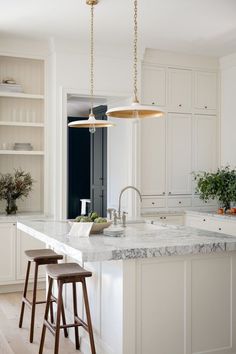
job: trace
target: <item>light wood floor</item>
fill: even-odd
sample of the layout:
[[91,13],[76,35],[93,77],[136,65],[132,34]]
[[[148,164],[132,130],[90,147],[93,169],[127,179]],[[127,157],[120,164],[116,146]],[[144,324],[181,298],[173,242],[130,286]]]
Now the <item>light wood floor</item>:
[[[18,328],[21,298],[21,293],[9,293],[7,294],[0,294],[0,354],[38,354],[39,345],[41,333],[43,315],[44,313],[44,305],[37,305],[35,328],[34,343],[29,343],[29,328],[30,310],[26,307],[22,330]],[[62,331],[61,330],[60,343],[60,353],[69,354],[80,354],[81,352],[75,349],[74,345],[69,339],[65,339]],[[52,354],[54,346],[54,338],[51,333],[47,330],[44,350],[44,354]],[[45,291],[38,291],[38,299],[43,301],[44,297]]]

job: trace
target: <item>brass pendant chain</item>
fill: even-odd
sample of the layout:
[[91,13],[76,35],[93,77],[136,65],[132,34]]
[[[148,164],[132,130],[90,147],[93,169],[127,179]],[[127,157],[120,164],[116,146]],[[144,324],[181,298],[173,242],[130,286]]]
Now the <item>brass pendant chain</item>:
[[134,74],[134,102],[138,102],[138,97],[137,80],[137,61],[138,63],[137,52],[138,34],[138,19],[137,21],[138,13],[138,9],[137,0],[134,0],[134,46],[133,50],[134,58],[133,70]]
[[91,4],[91,15],[90,34],[90,86],[91,104],[91,114],[93,114],[94,96],[94,6],[95,5]]

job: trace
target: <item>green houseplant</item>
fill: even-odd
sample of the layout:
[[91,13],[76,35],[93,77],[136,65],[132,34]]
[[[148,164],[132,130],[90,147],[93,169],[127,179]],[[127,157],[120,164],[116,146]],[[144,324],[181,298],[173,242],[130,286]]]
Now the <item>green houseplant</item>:
[[4,199],[7,201],[6,214],[15,214],[17,210],[16,200],[20,198],[27,197],[32,189],[33,181],[32,177],[31,177],[30,173],[27,173],[20,169],[16,169],[13,173],[0,174],[0,200]]
[[197,172],[199,173],[194,172],[194,178],[197,183],[196,190],[199,194],[201,199],[206,201],[210,199],[217,199],[219,203],[220,207],[222,207],[226,212],[230,207],[230,202],[236,201],[236,169],[231,169],[230,166],[225,166],[227,167],[218,168],[216,172]]

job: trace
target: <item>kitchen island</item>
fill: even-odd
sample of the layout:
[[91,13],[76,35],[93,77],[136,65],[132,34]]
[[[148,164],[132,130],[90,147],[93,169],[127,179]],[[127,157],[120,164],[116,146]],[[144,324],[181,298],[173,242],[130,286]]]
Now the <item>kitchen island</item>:
[[[17,226],[19,230],[45,243],[56,251],[65,254],[65,261],[76,261],[93,272],[93,277],[88,282],[90,303],[96,342],[97,353],[102,354],[189,354],[212,353],[219,354],[236,353],[236,276],[236,237],[182,226],[167,226],[156,223],[139,223],[129,224],[125,230],[125,237],[119,238],[100,236],[92,236],[88,238],[80,238],[68,236],[70,225],[65,221],[54,221],[36,220],[19,222]],[[67,314],[69,317],[72,309],[71,292],[69,286],[65,294]],[[80,330],[82,352],[89,353],[87,334]]]

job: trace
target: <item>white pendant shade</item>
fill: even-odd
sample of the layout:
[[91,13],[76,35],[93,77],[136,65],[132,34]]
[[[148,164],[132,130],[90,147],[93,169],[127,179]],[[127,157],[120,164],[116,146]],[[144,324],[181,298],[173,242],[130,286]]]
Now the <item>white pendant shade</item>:
[[69,127],[78,128],[101,128],[110,127],[115,125],[114,123],[107,120],[99,120],[95,118],[94,114],[90,114],[88,119],[86,120],[82,120],[70,122],[68,125]]
[[163,116],[163,111],[161,111],[161,109],[156,106],[142,105],[137,102],[133,102],[130,106],[126,106],[113,108],[108,110],[106,113],[107,116],[115,118],[124,118],[128,119],[145,118],[154,118],[158,117]]

